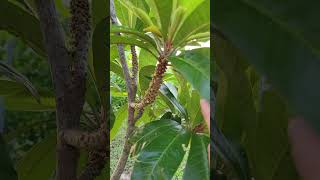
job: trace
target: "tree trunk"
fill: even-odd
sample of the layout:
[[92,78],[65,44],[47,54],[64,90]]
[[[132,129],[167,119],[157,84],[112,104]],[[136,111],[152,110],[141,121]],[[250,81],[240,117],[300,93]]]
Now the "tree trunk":
[[[36,0],[37,11],[40,20],[40,24],[43,35],[52,75],[56,100],[57,135],[61,130],[70,129],[75,129],[79,128],[80,118],[84,102],[85,86],[85,75],[80,77],[79,76],[75,77],[77,81],[72,81],[74,80],[70,71],[70,68],[72,60],[66,47],[65,43],[65,39],[60,25],[58,19],[54,3],[54,0]],[[76,148],[59,141],[58,137],[57,148],[57,154],[56,177],[57,180],[77,180],[77,167],[79,154],[79,150]],[[76,71],[84,71],[82,68]],[[76,74],[86,74],[82,72]]]

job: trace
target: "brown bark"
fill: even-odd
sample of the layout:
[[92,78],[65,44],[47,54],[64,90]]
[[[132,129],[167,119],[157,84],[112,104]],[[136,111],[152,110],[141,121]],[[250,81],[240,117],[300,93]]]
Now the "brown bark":
[[[56,113],[58,133],[62,130],[71,129],[77,129],[79,126],[81,112],[84,103],[85,85],[85,66],[83,66],[84,62],[79,62],[79,68],[75,68],[74,77],[70,71],[70,62],[72,61],[65,44],[65,40],[58,19],[55,7],[53,0],[36,0],[37,11],[40,20],[40,24],[43,35],[52,75],[56,100]],[[57,150],[56,180],[74,180],[78,178],[76,174],[79,154],[79,149],[61,142],[60,143],[58,137]]]
[[[111,176],[111,180],[119,180],[123,171],[124,171],[125,166],[130,153],[130,150],[132,145],[129,141],[129,138],[133,132],[135,127],[135,118],[134,116],[135,110],[134,108],[130,106],[130,104],[135,102],[136,90],[136,76],[134,80],[130,75],[128,66],[125,57],[124,48],[122,44],[118,44],[118,50],[120,62],[122,67],[125,79],[127,91],[128,93],[128,127],[126,132],[125,141],[124,147],[122,153],[115,170]],[[112,24],[118,24],[113,0],[110,0],[110,12],[111,20]],[[135,53],[134,49],[132,48],[133,52]],[[135,67],[137,63],[133,63],[136,64]],[[134,53],[133,56],[135,55]]]
[[60,132],[59,136],[61,141],[62,141],[66,144],[67,144],[71,145],[80,149],[92,150],[101,149],[105,147],[106,146],[107,138],[106,134],[104,130],[99,130],[96,132],[85,132],[81,130],[74,130],[70,129],[68,130],[64,130]]

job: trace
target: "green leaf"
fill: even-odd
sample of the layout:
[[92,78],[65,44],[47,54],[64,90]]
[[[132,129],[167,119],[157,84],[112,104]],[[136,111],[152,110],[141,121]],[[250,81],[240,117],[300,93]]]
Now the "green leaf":
[[4,100],[4,105],[6,110],[11,111],[23,111],[38,112],[51,111],[55,111],[55,98],[53,97],[41,97],[40,99],[41,103],[39,104],[33,97],[29,96],[18,96],[14,97],[6,97]]
[[208,157],[208,152],[207,150],[209,142],[209,138],[206,136],[198,134],[192,134],[191,142],[191,146],[186,166],[184,170],[184,174],[183,179],[186,180],[194,180],[198,179],[205,180],[209,180],[210,178],[210,173]]
[[109,10],[109,5],[107,0],[93,0],[91,4],[92,10],[92,14],[93,24],[96,25],[100,23],[103,19],[107,19],[108,14]]
[[[146,26],[152,26],[153,24],[152,20],[151,19],[147,13],[143,8],[138,7],[130,1],[123,0],[119,0],[120,3],[132,13],[136,15]],[[128,21],[128,24],[130,24],[130,21]],[[129,14],[128,19],[130,16]]]
[[120,65],[116,63],[114,62],[116,61],[111,61],[110,64],[110,71],[114,72],[115,74],[124,79],[123,71],[121,65]]
[[5,30],[20,38],[41,56],[46,57],[46,51],[43,43],[42,34],[40,27],[39,20],[38,22],[37,18],[15,5],[11,3],[6,0],[1,0],[0,3],[0,28],[1,30]]
[[158,131],[163,131],[167,129],[174,124],[178,123],[173,121],[169,121],[166,119],[162,118],[162,117],[166,117],[166,113],[160,118],[160,120],[153,121],[137,129],[134,133],[130,140],[134,145],[134,151],[133,155],[139,154],[142,148],[144,147],[154,140],[157,136],[154,136],[154,133]]
[[19,180],[28,180],[43,179],[47,179],[51,176],[55,169],[56,159],[56,138],[57,138],[55,134],[51,134],[46,138],[39,143],[32,147],[32,149],[19,161],[17,165],[17,169],[19,177]]
[[[214,39],[220,44],[219,48],[217,47],[213,53],[219,70],[218,79],[218,85],[216,105],[216,116],[217,122],[222,129],[223,135],[219,130],[215,130],[214,136],[217,136],[215,142],[217,147],[215,148],[224,161],[231,166],[241,179],[248,179],[248,169],[244,158],[236,147],[242,143],[244,137],[250,135],[254,130],[254,126],[256,123],[256,111],[254,106],[250,83],[247,77],[246,70],[248,66],[245,62],[243,58],[233,46],[219,39]],[[226,139],[224,135],[226,135]]]
[[188,115],[185,109],[184,108],[178,101],[172,92],[165,83],[161,85],[160,90],[161,94],[165,96],[170,102],[181,114],[185,119],[188,119]]
[[38,91],[36,89],[30,81],[23,75],[17,71],[17,70],[10,66],[2,62],[0,62],[0,74],[4,74],[10,78],[23,85],[33,96],[39,103],[40,101],[40,99]]
[[[287,109],[286,105],[278,94],[273,91],[264,91],[262,98],[262,104],[261,111],[258,115],[258,122],[254,129],[254,133],[248,134],[247,137],[248,147],[248,156],[252,166],[251,172],[256,179],[267,180],[281,180],[276,176],[285,177],[291,177],[292,180],[296,179],[300,179],[295,171],[293,162],[291,158],[289,146],[289,141],[287,133],[288,120],[288,116]],[[286,166],[280,166],[281,163],[286,164]],[[287,162],[281,162],[285,160]]]
[[108,23],[109,21],[105,18],[106,19],[102,19],[96,27],[93,34],[92,46],[93,54],[93,62],[95,78],[97,82],[96,83],[97,87],[100,97],[101,103],[103,106],[105,110],[105,112],[109,112],[107,110],[107,105],[110,103],[106,101],[108,96],[107,93],[107,89],[108,81],[107,77],[109,72],[108,71],[108,58],[109,48],[108,43],[107,41],[109,24]]
[[128,10],[120,1],[116,0],[113,2],[115,3],[115,7],[117,15],[117,17],[122,25],[125,25],[129,27],[129,17]]
[[140,50],[139,59],[139,70],[140,70],[144,67],[149,65],[153,65],[153,66],[157,63],[157,59],[150,53],[147,51],[143,49]]
[[149,5],[150,9],[155,15],[155,17],[158,23],[158,25],[162,34],[165,39],[167,36],[170,20],[172,8],[172,5],[173,1],[171,0],[164,0],[160,1],[152,0],[146,0],[147,4]]
[[110,44],[125,44],[134,45],[144,49],[148,51],[154,56],[157,58],[157,55],[155,54],[158,54],[157,50],[149,43],[142,41],[138,40],[135,38],[127,36],[126,37],[115,35],[110,35]]
[[187,107],[187,103],[188,103],[191,97],[190,98],[190,93],[189,89],[190,89],[188,85],[187,80],[182,77],[181,74],[177,73],[174,73],[175,76],[179,83],[178,92],[178,99],[181,104],[185,107]]
[[96,84],[96,80],[95,82],[92,71],[89,68],[88,73],[88,74],[86,82],[86,87],[85,100],[93,111],[98,111],[100,107],[96,106],[101,103],[100,100],[98,89]]
[[33,112],[42,111],[55,111],[55,99],[50,92],[45,91],[41,91],[41,95],[38,95],[38,100],[36,100],[22,84],[9,80],[0,78],[0,84],[4,86],[0,86],[0,96],[4,96],[4,106],[6,110],[13,111],[35,111]]
[[139,126],[144,125],[154,120],[154,116],[153,118],[151,112],[152,110],[150,106],[148,107],[146,107],[142,116],[142,117],[137,120],[136,125],[137,127],[141,127]]
[[[266,1],[256,1],[224,0],[214,6],[213,11],[215,14],[215,28],[222,32],[226,38],[230,40],[257,69],[260,74],[264,74],[272,84],[288,102],[291,107],[301,116],[308,120],[319,133],[320,131],[320,112],[314,109],[319,106],[320,98],[319,94],[320,90],[320,84],[314,82],[319,81],[320,74],[319,31],[314,30],[319,28],[319,24],[314,23],[320,12],[316,8],[319,3],[315,4],[310,1],[292,1],[288,2]],[[242,24],[240,27],[235,24]]]
[[[239,143],[246,128],[256,123],[255,111],[256,112],[253,101],[253,97],[249,80],[246,74],[246,70],[248,66],[243,58],[235,48],[229,43],[217,38],[216,40],[220,45],[214,52],[215,59],[218,66],[220,70],[218,83],[219,85],[217,97],[217,103],[216,118],[219,119],[219,124],[222,128],[224,134],[229,138],[238,142]],[[236,129],[233,127],[237,127]]]
[[22,93],[29,93],[25,88],[24,86],[16,82],[9,80],[0,78],[0,85],[1,83],[0,92],[0,96],[13,96]]
[[190,123],[192,127],[194,127],[198,125],[203,122],[203,117],[201,112],[200,103],[200,97],[199,93],[195,90],[193,90],[191,96],[191,100],[190,98],[187,104],[187,110],[189,115],[189,119],[191,123]]
[[190,36],[200,33],[205,32],[209,32],[210,30],[210,1],[208,0],[204,0],[200,2],[200,1],[201,0],[193,2],[195,6],[196,7],[190,7],[188,8],[192,11],[187,12],[186,18],[184,19],[182,24],[177,31],[176,35],[174,38],[174,44],[177,46],[184,43]]
[[111,26],[110,33],[123,33],[131,35],[134,35],[138,37],[136,38],[140,38],[140,39],[145,41],[151,44],[156,49],[157,47],[154,40],[150,37],[144,33],[141,32],[134,29],[129,28],[122,26],[113,26],[115,25]]
[[189,81],[195,89],[199,91],[200,95],[204,98],[208,100],[210,99],[210,76],[209,78],[210,72],[210,59],[209,48],[199,48],[201,49],[196,49],[189,51],[187,51],[182,55],[178,57],[170,57],[169,59],[173,66],[175,70],[176,70],[181,73],[183,77]]
[[128,104],[125,104],[121,106],[118,110],[115,115],[115,121],[112,128],[110,132],[110,140],[112,141],[118,132],[121,127],[123,123],[127,118],[128,112]]
[[[109,120],[110,128],[111,130],[114,126],[116,117],[115,116],[114,112],[112,108],[109,108],[109,113],[110,113],[109,115],[110,121]],[[111,105],[111,101],[110,103],[110,107],[113,107]]]
[[[159,121],[155,121],[146,125],[145,135],[141,138],[147,138],[144,136],[147,136],[149,143],[145,144],[140,153],[138,158],[134,165],[134,168],[131,176],[132,180],[139,179],[151,180],[152,179],[171,179],[178,168],[185,154],[185,149],[183,148],[188,146],[190,137],[190,132],[188,132],[180,125],[176,122],[171,120],[163,120]],[[166,129],[160,128],[162,127],[166,127]]]
[[168,119],[176,121],[177,123],[181,124],[181,118],[179,116],[175,115],[171,112],[167,112],[163,114],[159,120],[167,120]]
[[0,177],[7,180],[18,180],[17,172],[15,170],[12,163],[8,152],[6,148],[5,142],[3,139],[1,133],[0,135]]
[[149,85],[150,80],[151,82],[151,77],[156,67],[157,66],[152,65],[148,65],[143,67],[142,67],[140,71],[139,72],[139,83],[140,89],[142,94],[145,94],[145,91],[148,89]]
[[127,97],[128,93],[127,95],[127,92],[111,91],[111,96],[114,97]]
[[13,4],[19,7],[28,12],[31,12],[32,13],[31,9],[28,7],[27,2],[26,4],[24,0],[6,0]]

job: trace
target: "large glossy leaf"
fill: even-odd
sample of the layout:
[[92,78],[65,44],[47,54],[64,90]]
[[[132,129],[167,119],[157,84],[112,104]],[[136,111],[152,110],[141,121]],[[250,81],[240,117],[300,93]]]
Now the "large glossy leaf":
[[0,62],[0,75],[3,74],[19,83],[25,87],[33,96],[38,102],[40,102],[40,98],[38,92],[31,82],[22,74],[17,71],[17,70],[10,66],[2,62]]
[[110,36],[110,43],[113,44],[123,44],[134,45],[144,49],[150,52],[153,56],[157,57],[157,51],[151,44],[144,41],[139,40],[135,38],[129,36],[123,37],[125,36],[111,35]]
[[15,5],[11,3],[6,0],[0,0],[0,28],[1,30],[5,30],[11,33],[20,38],[25,42],[32,48],[40,55],[45,57],[46,55],[46,51],[43,44],[42,35],[39,22],[36,17],[33,16],[27,12]]
[[110,132],[110,140],[113,140],[116,135],[126,119],[127,119],[128,111],[128,106],[129,105],[125,104],[121,106],[118,110],[115,115],[115,120],[112,128]]
[[[250,161],[252,165],[252,173],[255,179],[268,180],[279,180],[284,177],[291,177],[292,180],[296,179],[300,179],[297,174],[294,168],[290,153],[287,133],[288,119],[288,115],[286,105],[280,97],[274,92],[269,90],[263,93],[262,100],[261,111],[258,116],[258,122],[255,128],[255,133],[247,135],[248,148],[249,152],[248,156]],[[287,165],[285,166],[281,166],[282,163]]]
[[154,133],[158,131],[163,131],[167,129],[171,126],[172,126],[172,123],[176,124],[177,123],[172,121],[172,122],[167,120],[166,117],[168,117],[166,112],[159,120],[154,121],[147,124],[142,127],[138,128],[134,133],[130,140],[134,145],[134,150],[133,155],[139,154],[142,148],[144,147],[154,140],[157,136],[154,136]]
[[93,54],[93,61],[94,71],[96,82],[97,87],[100,97],[101,103],[104,107],[106,112],[107,112],[107,104],[109,104],[109,102],[107,102],[107,96],[108,98],[107,92],[108,86],[107,88],[108,83],[107,79],[108,73],[108,58],[109,48],[107,40],[108,35],[109,35],[108,29],[109,24],[108,23],[109,21],[105,18],[100,21],[97,25],[93,34],[93,40],[92,44]]
[[[268,1],[256,1],[224,0],[214,6],[213,11],[216,17],[214,23],[215,27],[240,50],[257,69],[261,74],[265,74],[268,79],[287,100],[294,109],[307,120],[320,132],[320,112],[314,109],[319,106],[320,98],[318,94],[320,90],[320,85],[314,82],[319,81],[320,74],[319,39],[319,25],[313,21],[320,13],[316,8],[319,3],[315,4],[310,1],[292,1],[288,2]],[[235,24],[242,24],[240,27]]]
[[182,55],[178,57],[170,57],[170,61],[175,69],[183,75],[183,77],[189,81],[195,89],[197,89],[202,97],[207,99],[208,101],[210,98],[210,85],[209,87],[210,81],[210,65],[209,67],[210,61],[210,57],[209,48],[199,48],[201,49],[196,49],[189,51],[187,51]]
[[[208,0],[198,0],[195,2],[188,2],[188,5],[187,5],[191,12],[187,12],[186,17],[183,21],[183,23],[178,30],[174,39],[174,45],[178,45],[187,39],[189,36],[194,35],[201,32],[209,32],[210,30],[210,1]],[[188,6],[191,4],[195,5],[193,7]]]
[[184,147],[187,147],[189,142],[190,136],[190,132],[187,132],[181,125],[174,121],[170,120],[161,120],[149,123],[144,131],[143,136],[139,139],[148,139],[149,143],[146,143],[139,154],[133,170],[131,179],[143,179],[147,180],[156,179],[171,179],[178,168],[180,163],[185,155],[185,151]]
[[56,135],[50,135],[45,139],[43,140],[39,143],[32,147],[32,149],[18,162],[17,167],[18,174],[19,178],[19,180],[26,180],[45,179],[49,179],[49,178],[53,173],[55,169],[56,160],[55,156],[56,152]]
[[18,180],[17,172],[15,170],[12,163],[8,152],[5,145],[5,142],[1,134],[0,135],[0,175],[1,179],[12,180]]
[[210,178],[210,173],[208,157],[208,152],[207,150],[209,142],[209,138],[206,136],[198,134],[192,134],[191,142],[191,146],[186,166],[184,170],[184,174],[183,179],[186,180],[194,180],[198,179],[205,180],[209,180]]

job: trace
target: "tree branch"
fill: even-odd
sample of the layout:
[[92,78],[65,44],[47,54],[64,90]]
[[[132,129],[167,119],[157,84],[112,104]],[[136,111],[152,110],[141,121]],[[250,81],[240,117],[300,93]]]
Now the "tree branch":
[[[125,141],[124,147],[122,153],[115,170],[111,176],[111,180],[119,180],[123,172],[130,153],[130,151],[132,144],[128,141],[131,136],[135,128],[135,120],[134,116],[135,110],[134,108],[130,106],[130,104],[135,102],[136,91],[137,87],[136,83],[132,80],[130,75],[128,66],[125,58],[124,47],[122,44],[118,44],[118,50],[120,61],[123,71],[125,79],[127,91],[128,93],[128,127],[126,132]],[[110,10],[111,20],[112,24],[114,24],[118,25],[115,8],[114,4],[114,0],[110,0]]]
[[80,149],[85,149],[90,151],[99,150],[106,149],[104,148],[108,145],[107,143],[108,137],[109,139],[108,132],[107,134],[108,128],[106,118],[106,114],[103,107],[101,107],[101,113],[99,119],[99,126],[100,126],[98,130],[94,132],[87,132],[77,129],[69,129],[60,131],[59,136],[60,139],[65,143],[72,146],[76,147]]
[[105,147],[106,146],[107,138],[105,130],[98,130],[100,131],[90,133],[75,129],[72,129],[68,130],[64,130],[59,133],[59,136],[64,143],[65,143],[78,148],[81,149],[92,150],[101,149]]

